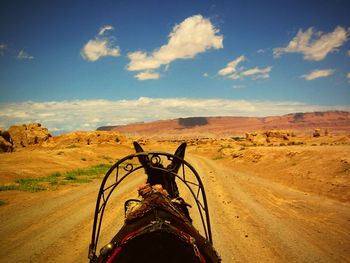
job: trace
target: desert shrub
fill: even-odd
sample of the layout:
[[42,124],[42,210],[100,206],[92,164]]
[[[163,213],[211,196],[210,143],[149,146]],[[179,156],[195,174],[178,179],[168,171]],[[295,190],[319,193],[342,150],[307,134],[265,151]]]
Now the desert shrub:
[[8,204],[8,202],[4,200],[0,200],[0,206],[2,206]]
[[14,190],[18,190],[18,185],[14,184],[11,184],[7,185],[0,185],[0,191],[5,191]]
[[79,148],[80,146],[76,144],[71,144],[66,147],[67,148],[69,149],[74,148]]
[[230,145],[225,145],[227,146],[221,146],[218,150],[218,152],[220,152],[225,149],[232,148],[234,148]]
[[211,159],[213,160],[219,160],[225,158],[222,156],[216,156]]

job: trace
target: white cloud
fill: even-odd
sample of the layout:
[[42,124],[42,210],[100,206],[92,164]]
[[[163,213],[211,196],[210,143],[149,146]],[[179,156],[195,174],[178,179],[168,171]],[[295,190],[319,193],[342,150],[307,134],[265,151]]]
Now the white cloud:
[[104,36],[105,32],[110,30],[114,30],[112,26],[107,25],[107,26],[102,27],[99,31],[98,36],[95,37],[95,39],[89,40],[84,46],[81,51],[81,55],[85,60],[92,61],[96,61],[101,58],[104,57],[109,56],[116,57],[120,56],[120,49],[118,46],[114,45],[114,37],[108,36]]
[[206,73],[203,73],[203,77],[209,77],[208,73],[204,72]]
[[146,72],[141,72],[138,74],[134,76],[139,80],[143,80],[158,79],[160,78],[160,74],[156,72],[148,71],[144,71]]
[[111,25],[107,25],[103,27],[102,27],[99,32],[99,33],[97,34],[102,35],[106,32],[110,30],[114,30],[114,29]]
[[253,78],[254,80],[259,79],[266,79],[270,77],[269,72],[271,72],[272,67],[268,67],[261,69],[260,69],[256,67],[252,69],[251,69],[241,72],[241,75],[246,76],[253,76]]
[[4,51],[7,49],[7,45],[4,43],[0,43],[0,54],[1,56],[4,55]]
[[228,63],[226,67],[219,70],[218,73],[219,75],[224,76],[228,75],[232,73],[236,72],[236,68],[238,65],[240,63],[245,60],[245,56],[243,55],[240,56],[234,60]]
[[347,55],[350,56],[350,50],[348,50]]
[[347,75],[348,82],[350,85],[350,72],[348,72]]
[[175,60],[180,59],[189,59],[194,58],[197,54],[202,53],[212,48],[217,49],[223,48],[223,36],[218,34],[219,32],[209,20],[200,15],[196,15],[187,18],[179,24],[174,26],[172,31],[169,35],[168,43],[150,53],[139,51],[129,53],[127,57],[131,60],[126,68],[130,71],[137,71],[152,70],[160,68],[163,65],[167,66],[168,65]]
[[12,125],[33,122],[40,122],[52,132],[60,133],[75,130],[92,130],[104,125],[121,125],[133,122],[150,121],[183,117],[200,116],[265,116],[278,115],[296,112],[318,111],[331,110],[345,110],[350,111],[350,106],[326,106],[314,105],[296,102],[251,101],[243,100],[217,99],[165,98],[148,98],[143,97],[133,100],[119,100],[115,101],[105,100],[80,100],[60,101],[42,102],[0,103],[0,127],[6,128]]
[[300,29],[297,34],[289,43],[287,47],[274,48],[273,52],[275,57],[278,57],[285,53],[300,53],[304,55],[304,59],[309,60],[319,61],[324,59],[328,54],[334,52],[347,41],[350,31],[338,25],[333,32],[327,33],[317,32],[311,27],[304,32]]
[[270,77],[269,73],[271,72],[272,67],[268,67],[261,69],[257,67],[251,69],[245,70],[241,67],[242,68],[237,68],[240,63],[246,60],[245,56],[243,55],[240,56],[234,60],[228,63],[226,67],[219,70],[218,73],[221,76],[235,80],[241,79],[245,79],[243,78],[249,76],[254,80],[261,79],[266,79]]
[[17,58],[21,60],[26,59],[34,59],[34,56],[33,56],[29,54],[23,50],[20,50],[17,56]]
[[312,80],[323,77],[327,77],[333,74],[334,72],[334,70],[332,69],[324,69],[322,70],[315,70],[311,72],[308,74],[302,75],[301,78],[304,78],[306,80]]

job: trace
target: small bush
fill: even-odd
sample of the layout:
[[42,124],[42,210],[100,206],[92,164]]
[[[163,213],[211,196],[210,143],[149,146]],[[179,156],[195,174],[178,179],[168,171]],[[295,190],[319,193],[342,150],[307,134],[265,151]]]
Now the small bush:
[[18,185],[14,184],[9,184],[11,185],[0,185],[0,191],[5,191],[14,190],[18,190]]
[[2,206],[8,204],[8,202],[4,200],[0,200],[0,206]]
[[59,155],[63,155],[65,153],[62,151],[60,151],[56,154]]
[[66,147],[67,148],[69,149],[74,148],[79,148],[80,146],[76,144],[72,144]]
[[67,174],[69,175],[65,176],[65,179],[68,180],[76,180],[77,179],[76,176],[75,176],[71,174]]

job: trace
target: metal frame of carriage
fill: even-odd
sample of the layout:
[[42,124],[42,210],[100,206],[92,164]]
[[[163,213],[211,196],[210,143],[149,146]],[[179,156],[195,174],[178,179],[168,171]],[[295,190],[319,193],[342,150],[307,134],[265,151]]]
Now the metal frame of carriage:
[[[91,241],[89,248],[89,256],[90,262],[93,262],[97,258],[96,251],[98,243],[105,210],[109,199],[115,190],[124,179],[144,167],[141,165],[135,165],[132,161],[143,156],[148,157],[152,164],[156,166],[164,160],[171,161],[175,160],[181,163],[181,171],[180,175],[171,171],[170,169],[154,167],[154,169],[158,169],[166,171],[168,173],[173,175],[186,185],[195,201],[200,217],[206,240],[212,245],[213,244],[208,206],[204,187],[199,175],[191,164],[175,155],[170,153],[155,151],[151,151],[149,152],[142,152],[129,155],[116,162],[109,170],[103,178],[97,198],[93,226]],[[197,181],[191,181],[186,174],[186,170],[192,174]],[[108,179],[114,175],[115,179],[112,184],[107,185]]]

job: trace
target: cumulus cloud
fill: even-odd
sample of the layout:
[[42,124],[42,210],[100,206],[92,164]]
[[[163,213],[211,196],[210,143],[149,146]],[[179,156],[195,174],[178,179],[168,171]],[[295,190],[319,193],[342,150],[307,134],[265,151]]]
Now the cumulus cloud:
[[127,55],[130,61],[126,68],[130,71],[144,71],[157,69],[164,65],[166,66],[175,60],[180,59],[189,59],[194,58],[197,54],[202,53],[212,48],[217,49],[223,48],[223,36],[219,34],[219,30],[215,28],[213,24],[207,19],[200,15],[196,15],[187,18],[179,24],[174,26],[168,37],[168,43],[150,53],[139,51],[132,52]]
[[243,55],[240,56],[234,60],[228,63],[226,67],[219,70],[218,73],[219,75],[224,76],[228,75],[232,73],[236,72],[236,68],[238,65],[240,63],[245,60],[245,56]]
[[144,71],[146,72],[141,72],[138,74],[134,76],[139,80],[143,80],[158,79],[160,78],[160,74],[156,72],[148,71]]
[[322,60],[330,53],[337,51],[339,47],[343,45],[348,39],[349,34],[350,30],[344,28],[338,25],[333,32],[328,33],[316,32],[312,26],[304,32],[300,29],[297,34],[289,43],[287,47],[283,47],[275,48],[273,51],[275,57],[279,57],[285,53],[300,53],[304,55],[304,59],[318,61]]
[[348,72],[347,75],[348,82],[350,85],[350,72]]
[[203,77],[209,77],[209,75],[206,71],[204,74],[203,72]]
[[4,55],[5,50],[7,49],[7,45],[4,43],[0,43],[0,56]]
[[243,55],[242,55],[227,64],[226,67],[219,70],[218,73],[221,76],[235,80],[242,79],[245,77],[250,76],[253,80],[262,79],[266,79],[270,77],[269,73],[271,72],[272,68],[273,67],[268,67],[260,69],[261,68],[256,67],[251,69],[245,70],[242,69],[244,68],[237,68],[240,63],[246,60],[245,56]]
[[313,71],[308,74],[302,75],[301,78],[304,78],[306,80],[312,80],[323,77],[327,77],[333,74],[334,72],[334,70],[332,69],[326,69],[320,70],[318,69]]
[[17,58],[21,60],[26,59],[30,59],[28,60],[34,59],[34,56],[33,56],[26,52],[22,49],[22,51],[21,49],[17,55]]
[[42,102],[0,103],[0,127],[6,128],[12,125],[33,122],[39,122],[48,127],[51,132],[60,133],[75,130],[93,130],[100,126],[109,125],[121,125],[134,122],[149,121],[178,118],[181,117],[204,116],[265,116],[285,114],[295,112],[299,112],[333,110],[350,110],[350,106],[332,106],[330,107],[294,102],[252,101],[242,100],[218,99],[167,98],[150,98],[143,97],[133,100],[80,100],[60,101]]
[[114,44],[115,40],[115,38],[111,36],[106,36],[106,32],[114,29],[113,28],[113,27],[109,25],[103,27],[99,30],[98,34],[95,38],[95,39],[90,40],[85,44],[80,53],[82,57],[86,60],[91,61],[96,61],[101,58],[109,56],[116,57],[120,56],[120,48]]

